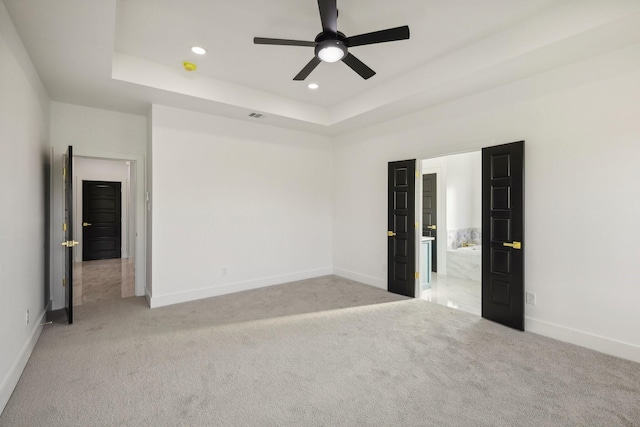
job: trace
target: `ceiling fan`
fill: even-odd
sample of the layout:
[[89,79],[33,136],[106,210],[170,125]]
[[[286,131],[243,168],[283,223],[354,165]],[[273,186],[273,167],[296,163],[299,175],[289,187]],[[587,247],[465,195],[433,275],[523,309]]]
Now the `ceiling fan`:
[[348,37],[337,30],[337,23],[338,13],[336,0],[318,0],[318,4],[323,31],[317,35],[314,41],[304,41],[256,37],[253,44],[279,45],[315,47],[315,56],[292,80],[303,80],[322,62],[336,62],[341,60],[364,79],[368,79],[376,73],[347,50],[352,47],[400,40],[409,39],[409,26],[404,26]]

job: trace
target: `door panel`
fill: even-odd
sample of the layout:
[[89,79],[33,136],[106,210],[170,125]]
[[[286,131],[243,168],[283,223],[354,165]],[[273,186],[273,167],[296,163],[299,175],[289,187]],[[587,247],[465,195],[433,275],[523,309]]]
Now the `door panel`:
[[65,235],[65,241],[63,243],[65,254],[65,276],[63,285],[65,289],[65,310],[69,324],[73,324],[73,248],[75,245],[73,238],[73,190],[72,186],[73,178],[73,147],[69,146],[64,158],[64,167],[63,171],[64,183],[64,201],[65,221],[64,225]]
[[431,244],[432,248],[432,272],[437,272],[437,174],[423,174],[423,230],[422,235],[435,238],[434,239]]
[[121,182],[94,181],[83,181],[83,261],[102,259],[121,258]]
[[482,316],[486,318],[516,329],[524,330],[524,154],[524,141],[482,149],[482,225],[483,229],[482,246]]
[[388,291],[411,297],[415,297],[415,258],[416,254],[415,243],[415,175],[416,159],[388,163],[388,170]]

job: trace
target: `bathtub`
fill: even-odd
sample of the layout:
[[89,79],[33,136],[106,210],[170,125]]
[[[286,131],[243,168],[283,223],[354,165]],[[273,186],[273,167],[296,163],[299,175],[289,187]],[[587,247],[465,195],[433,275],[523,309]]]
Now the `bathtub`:
[[476,281],[481,281],[481,272],[482,250],[480,245],[475,246],[461,247],[455,249],[451,249],[447,250],[447,257],[446,261],[447,269],[447,275]]

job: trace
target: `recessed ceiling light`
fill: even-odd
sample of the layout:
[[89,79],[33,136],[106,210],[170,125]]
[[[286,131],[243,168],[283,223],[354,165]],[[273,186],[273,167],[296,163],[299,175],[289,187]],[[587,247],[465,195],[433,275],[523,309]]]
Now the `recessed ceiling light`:
[[192,46],[191,49],[192,52],[195,53],[199,55],[203,55],[207,53],[206,49],[203,48],[198,46]]
[[310,83],[309,85],[308,83],[308,88],[314,90],[319,88],[319,85],[315,83]]

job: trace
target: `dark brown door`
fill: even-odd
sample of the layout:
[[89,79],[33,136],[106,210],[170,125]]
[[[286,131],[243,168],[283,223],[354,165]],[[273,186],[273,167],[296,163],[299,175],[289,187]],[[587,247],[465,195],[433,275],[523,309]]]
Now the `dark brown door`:
[[524,204],[524,141],[482,149],[482,289],[482,317],[519,330],[524,330],[524,220],[523,216]]
[[64,183],[64,202],[65,220],[63,228],[65,232],[65,240],[62,244],[65,248],[65,276],[63,284],[65,291],[65,310],[69,324],[73,324],[73,247],[78,243],[73,240],[73,190],[72,186],[73,178],[73,147],[69,146],[64,158],[64,167],[63,171]]
[[415,298],[415,233],[415,175],[416,159],[402,161],[390,162],[388,166],[388,291]]
[[102,259],[121,258],[121,182],[93,181],[83,181],[83,261]]
[[423,221],[423,230],[422,235],[434,238],[431,245],[432,247],[432,272],[437,272],[437,240],[436,236],[437,232],[437,174],[423,174],[423,200],[422,211]]

